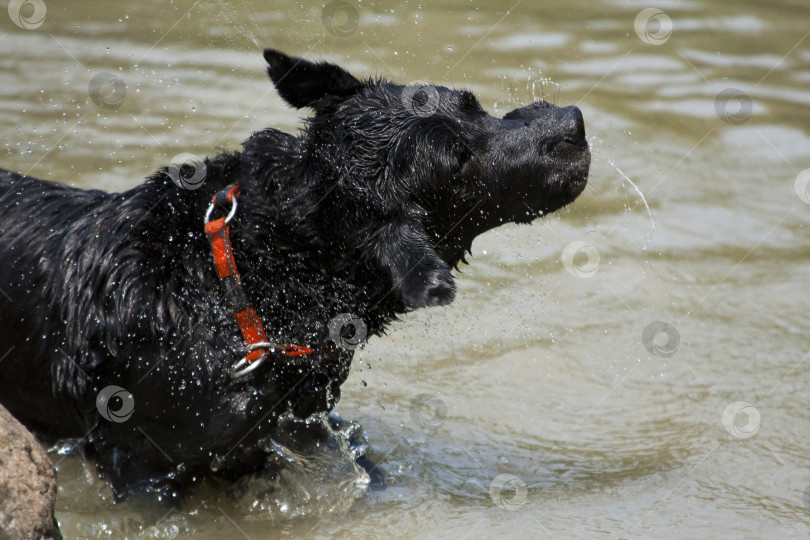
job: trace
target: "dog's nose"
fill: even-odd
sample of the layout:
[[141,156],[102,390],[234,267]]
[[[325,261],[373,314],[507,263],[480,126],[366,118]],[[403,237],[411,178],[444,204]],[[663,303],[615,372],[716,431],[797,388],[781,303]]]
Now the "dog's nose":
[[579,147],[587,146],[584,121],[582,114],[579,108],[575,106],[570,106],[558,109],[560,133],[564,141]]

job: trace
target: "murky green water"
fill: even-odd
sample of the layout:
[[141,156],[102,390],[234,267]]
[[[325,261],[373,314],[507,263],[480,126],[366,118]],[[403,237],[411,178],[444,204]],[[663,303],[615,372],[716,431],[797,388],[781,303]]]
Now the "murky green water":
[[[505,226],[478,239],[454,306],[417,312],[357,354],[338,412],[361,423],[390,480],[388,490],[355,498],[340,491],[295,501],[283,516],[215,493],[203,494],[173,512],[136,499],[114,506],[76,457],[53,456],[59,470],[58,518],[67,537],[98,537],[299,538],[807,538],[810,531],[810,403],[810,305],[807,282],[810,277],[810,6],[802,0],[646,2],[350,2],[324,24],[322,4],[302,7],[301,2],[91,2],[45,0],[46,16],[39,27],[25,30],[0,11],[0,166],[47,179],[116,190],[129,187],[180,152],[213,153],[217,147],[234,148],[252,131],[269,125],[295,131],[299,114],[283,105],[266,79],[260,50],[263,46],[339,61],[360,75],[382,75],[398,81],[426,80],[474,89],[485,107],[500,114],[539,96],[583,108],[594,156],[590,187],[570,209],[529,227]],[[92,101],[87,88],[99,72],[121,78],[126,93],[103,94],[107,109]],[[36,27],[34,3],[28,3],[18,23]],[[630,182],[637,184],[649,202],[651,216]]]

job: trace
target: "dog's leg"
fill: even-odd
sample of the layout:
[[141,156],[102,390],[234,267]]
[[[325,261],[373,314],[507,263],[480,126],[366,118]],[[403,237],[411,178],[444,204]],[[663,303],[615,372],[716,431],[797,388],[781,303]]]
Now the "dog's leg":
[[453,301],[455,294],[455,286],[450,267],[438,254],[431,245],[422,224],[414,219],[407,219],[398,223],[393,223],[376,236],[376,253],[381,264],[390,270],[393,282],[406,306],[413,309],[421,307],[447,305]]

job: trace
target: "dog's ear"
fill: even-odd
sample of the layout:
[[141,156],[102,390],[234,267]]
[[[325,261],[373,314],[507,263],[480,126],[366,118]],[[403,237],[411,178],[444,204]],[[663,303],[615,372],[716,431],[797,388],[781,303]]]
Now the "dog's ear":
[[265,49],[264,57],[268,64],[268,73],[276,88],[283,99],[296,108],[312,106],[324,98],[331,98],[344,99],[351,96],[363,86],[361,82],[342,68],[334,64],[324,62],[313,63],[301,58],[291,57],[273,49]]

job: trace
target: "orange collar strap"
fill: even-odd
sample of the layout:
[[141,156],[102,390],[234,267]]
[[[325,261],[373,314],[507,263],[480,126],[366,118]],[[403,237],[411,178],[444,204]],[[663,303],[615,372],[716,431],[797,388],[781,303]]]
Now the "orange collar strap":
[[[205,216],[205,230],[212,252],[216,271],[222,287],[225,304],[232,313],[239,327],[246,345],[247,355],[233,367],[232,374],[235,378],[244,375],[257,368],[271,352],[279,352],[286,356],[294,356],[311,353],[313,348],[290,344],[277,344],[268,342],[261,322],[257,314],[248,301],[237,270],[230,239],[228,224],[235,215],[237,206],[237,196],[241,195],[241,189],[236,185],[231,185],[215,194]],[[231,205],[228,215],[211,221],[211,215],[216,207]]]

